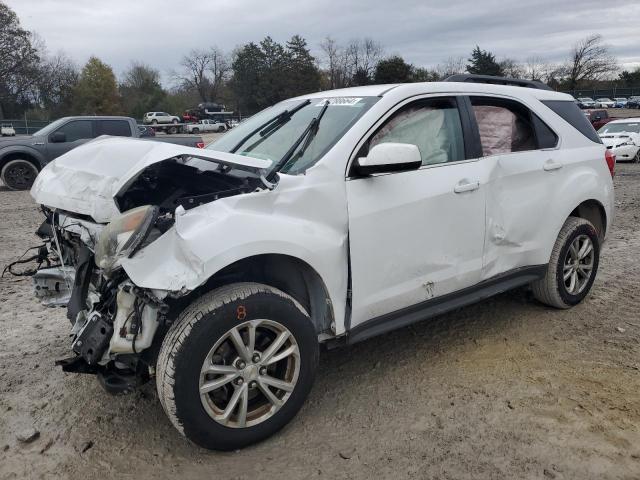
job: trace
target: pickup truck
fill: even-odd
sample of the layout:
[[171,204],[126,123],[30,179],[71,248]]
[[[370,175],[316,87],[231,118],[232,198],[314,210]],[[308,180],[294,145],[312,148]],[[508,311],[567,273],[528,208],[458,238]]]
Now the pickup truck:
[[197,134],[203,132],[223,132],[227,129],[227,125],[223,122],[212,120],[204,119],[206,120],[201,120],[197,123],[193,124],[188,124],[186,127],[187,132],[190,133]]
[[[103,135],[125,137],[141,138],[141,134],[137,124],[133,118],[112,116],[80,116],[61,118],[46,126],[31,136],[20,136],[13,138],[0,140],[0,178],[7,187],[13,190],[22,190],[30,188],[39,172],[45,165],[59,156],[93,139]],[[142,139],[146,141],[155,141],[173,143],[185,146],[204,148],[204,141],[198,137],[165,136]]]

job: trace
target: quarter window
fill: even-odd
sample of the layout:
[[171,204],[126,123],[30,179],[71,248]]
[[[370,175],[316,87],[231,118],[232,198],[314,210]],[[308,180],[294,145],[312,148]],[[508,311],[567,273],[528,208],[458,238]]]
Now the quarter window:
[[456,100],[452,98],[421,99],[403,107],[384,123],[369,140],[368,149],[380,143],[404,143],[416,145],[421,153],[422,165],[431,165],[465,160],[464,138],[460,116]]
[[66,138],[66,142],[73,142],[82,139],[86,139],[94,137],[93,133],[92,122],[88,120],[75,120],[77,121],[72,121],[66,124],[57,130],[57,132],[61,132],[65,134]]
[[554,148],[558,142],[558,137],[542,120],[522,104],[510,100],[487,97],[470,97],[477,124],[484,157],[488,156],[516,152],[528,151],[546,148]]

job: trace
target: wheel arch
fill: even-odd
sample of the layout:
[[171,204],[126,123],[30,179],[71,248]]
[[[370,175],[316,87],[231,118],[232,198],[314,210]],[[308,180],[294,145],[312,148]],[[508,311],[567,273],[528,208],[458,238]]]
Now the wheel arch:
[[278,289],[288,294],[300,303],[309,314],[317,333],[332,332],[335,322],[333,307],[328,290],[320,274],[310,265],[305,261],[291,255],[270,253],[254,255],[235,261],[219,270],[200,286],[174,302],[173,308],[177,313],[200,296],[207,292],[225,285],[241,282],[252,282],[261,283]]
[[598,233],[598,237],[601,243],[603,242],[607,231],[607,214],[604,205],[596,199],[590,199],[582,202],[572,210],[569,216],[579,217],[587,220],[594,225]]
[[0,153],[0,170],[10,161],[19,159],[28,161],[34,165],[39,172],[43,167],[39,156],[30,151],[24,150],[9,150],[9,151]]

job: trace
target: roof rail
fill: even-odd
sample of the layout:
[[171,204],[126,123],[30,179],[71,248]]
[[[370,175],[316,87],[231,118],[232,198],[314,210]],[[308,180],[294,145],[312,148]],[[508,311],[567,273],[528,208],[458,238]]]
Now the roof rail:
[[450,82],[460,82],[479,83],[503,85],[515,86],[539,89],[542,90],[554,90],[550,87],[540,81],[534,80],[515,79],[511,78],[486,75],[464,74],[457,74],[448,77],[443,81]]

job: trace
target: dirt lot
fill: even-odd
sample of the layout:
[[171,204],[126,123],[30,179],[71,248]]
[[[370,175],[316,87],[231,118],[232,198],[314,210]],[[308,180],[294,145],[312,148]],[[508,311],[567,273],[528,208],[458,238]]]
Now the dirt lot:
[[[525,290],[508,293],[481,304],[345,349],[324,353],[315,389],[296,420],[277,436],[254,447],[226,455],[196,448],[180,437],[163,414],[152,384],[127,397],[107,397],[93,377],[65,374],[52,365],[55,360],[69,355],[68,322],[62,309],[44,309],[32,298],[29,279],[5,277],[0,283],[0,478],[185,478],[263,479],[268,478],[368,478],[640,479],[640,165],[619,165],[616,180],[618,217],[605,249],[597,282],[586,302],[570,311],[551,310],[533,302]],[[0,266],[37,241],[32,233],[41,219],[27,192],[9,192],[0,186]],[[16,435],[28,426],[39,430],[39,438],[28,444],[19,442]]]

